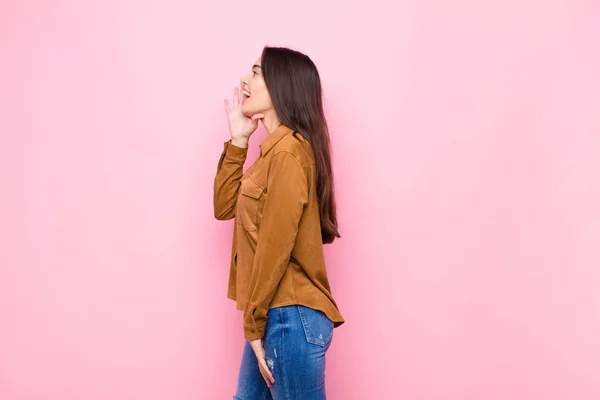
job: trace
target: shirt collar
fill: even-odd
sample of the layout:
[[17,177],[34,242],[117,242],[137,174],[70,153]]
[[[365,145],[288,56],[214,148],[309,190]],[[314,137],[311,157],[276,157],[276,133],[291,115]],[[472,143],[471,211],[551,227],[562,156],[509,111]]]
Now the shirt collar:
[[281,124],[271,133],[269,135],[260,145],[261,151],[261,156],[263,156],[278,142],[284,137],[288,134],[294,132],[293,129],[283,124]]

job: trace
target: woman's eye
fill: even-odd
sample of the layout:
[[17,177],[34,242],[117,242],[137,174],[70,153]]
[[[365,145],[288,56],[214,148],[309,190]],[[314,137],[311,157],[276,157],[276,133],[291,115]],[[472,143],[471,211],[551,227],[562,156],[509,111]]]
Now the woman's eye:
[[258,75],[254,70],[253,73],[254,75]]

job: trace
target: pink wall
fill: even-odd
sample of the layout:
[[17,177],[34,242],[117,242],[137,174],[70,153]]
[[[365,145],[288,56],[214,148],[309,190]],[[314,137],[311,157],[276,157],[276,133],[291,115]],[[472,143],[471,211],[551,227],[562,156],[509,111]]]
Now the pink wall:
[[[309,54],[321,70],[331,128],[342,239],[326,249],[333,291],[347,322],[335,332],[326,371],[330,399],[582,400],[600,398],[600,52],[600,5],[594,1],[378,1],[352,5],[346,1],[283,3],[279,1],[113,1],[7,2],[0,3],[0,324],[0,400],[169,400],[229,399],[234,393],[243,342],[240,313],[226,294],[232,222],[215,221],[212,214],[212,178],[228,131],[223,102],[266,44],[290,46]],[[267,133],[261,128],[251,141],[251,161]]]

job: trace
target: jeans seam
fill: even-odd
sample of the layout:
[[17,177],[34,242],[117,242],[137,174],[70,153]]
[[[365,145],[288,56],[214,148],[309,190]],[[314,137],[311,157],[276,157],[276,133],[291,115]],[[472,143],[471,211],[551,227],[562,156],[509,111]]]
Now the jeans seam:
[[283,312],[281,307],[277,309],[279,309],[280,318],[281,336],[281,340],[283,344],[284,337],[284,333],[283,324],[284,324],[283,317]]
[[[285,313],[282,307],[279,308],[280,316],[281,340],[280,350],[280,354],[278,358],[280,359],[279,363],[284,362],[281,360],[285,360],[284,343],[285,334],[284,333],[285,325],[285,321],[284,317]],[[291,398],[289,391],[288,393],[289,387],[285,383],[286,381],[285,376],[280,377],[280,382],[282,382],[279,387],[284,391],[284,398],[287,399]],[[285,368],[280,368],[281,375],[285,375]]]
[[[332,326],[331,332],[327,339],[325,341],[325,345],[327,345],[331,339],[333,335],[334,331],[334,327]],[[333,321],[330,320],[332,323],[333,325]],[[328,317],[325,318],[329,319]]]
[[308,329],[305,322],[303,313],[301,308],[298,304],[296,307],[297,307],[300,317],[303,330],[305,335],[305,339],[310,342],[309,337],[309,332],[307,332]]

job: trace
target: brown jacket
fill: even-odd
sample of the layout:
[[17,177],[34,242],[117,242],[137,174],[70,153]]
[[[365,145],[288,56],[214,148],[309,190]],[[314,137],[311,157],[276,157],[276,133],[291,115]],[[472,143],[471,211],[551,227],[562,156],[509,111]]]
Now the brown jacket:
[[239,148],[227,140],[220,158],[214,183],[214,216],[220,220],[235,218],[227,298],[236,300],[236,308],[244,311],[243,325],[245,338],[249,341],[263,337],[268,310],[275,307],[298,304],[323,311],[334,323],[336,328],[345,322],[332,295],[327,276],[321,236],[320,218],[316,185],[315,163],[311,145],[300,133],[284,125],[281,125],[260,144],[260,156],[243,174],[243,167],[247,154],[247,148]]

